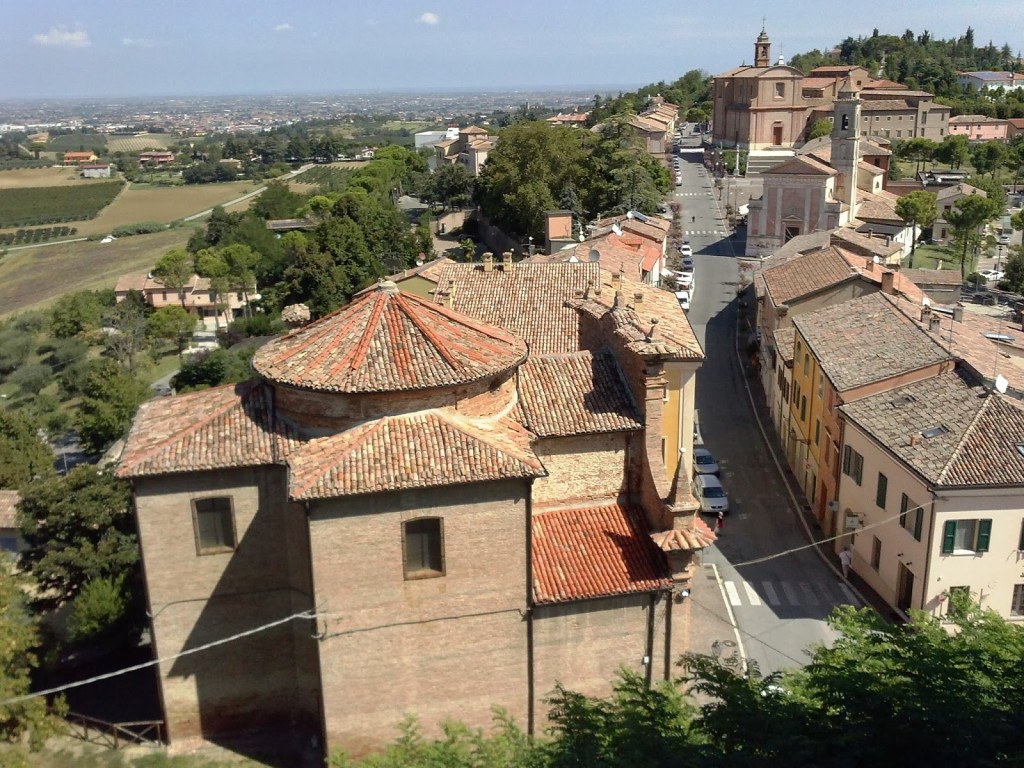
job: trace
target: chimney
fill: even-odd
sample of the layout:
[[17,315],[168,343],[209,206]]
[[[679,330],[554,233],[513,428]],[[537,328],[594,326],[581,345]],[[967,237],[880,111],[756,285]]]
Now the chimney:
[[502,255],[503,267],[503,271],[507,272],[511,272],[513,268],[513,255],[511,251],[505,251]]
[[955,306],[953,309],[953,321],[961,323],[963,322],[963,306]]
[[894,284],[894,279],[895,275],[893,271],[884,271],[881,276],[881,292],[891,295],[896,295]]
[[867,257],[865,265],[866,271],[873,272],[874,268],[874,262],[872,257]]
[[941,318],[937,315],[930,315],[928,318],[928,325],[929,331],[935,332],[939,332],[941,324]]
[[639,291],[634,293],[634,306],[639,307],[643,302],[643,293]]
[[612,289],[617,292],[621,290],[621,272],[613,272],[612,274],[611,281]]
[[915,433],[910,435],[910,445],[911,447],[915,447],[917,443],[917,434]]
[[483,268],[484,272],[489,272],[493,270],[493,252],[485,252],[483,256]]

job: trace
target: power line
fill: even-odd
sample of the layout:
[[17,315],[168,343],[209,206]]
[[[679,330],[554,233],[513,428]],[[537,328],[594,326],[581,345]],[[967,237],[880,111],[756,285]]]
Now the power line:
[[87,685],[103,680],[112,678],[174,660],[216,647],[281,625],[296,619],[315,619],[317,614],[307,611],[299,613],[217,640],[158,659],[152,660],[82,680],[19,696],[9,698],[0,702],[0,708],[13,704]]

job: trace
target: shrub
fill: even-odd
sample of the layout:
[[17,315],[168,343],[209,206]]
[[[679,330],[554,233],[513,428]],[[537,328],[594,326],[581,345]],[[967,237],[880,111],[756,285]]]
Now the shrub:
[[9,375],[7,379],[8,383],[15,385],[26,395],[31,395],[43,388],[52,380],[52,372],[48,366],[36,363],[30,363],[21,366]]
[[131,599],[126,584],[126,574],[111,577],[97,577],[87,582],[73,601],[67,627],[70,641],[77,642],[96,639],[110,632],[121,623],[126,616]]
[[124,237],[142,234],[148,234],[163,231],[168,226],[160,222],[152,221],[146,221],[131,224],[118,226],[112,230],[111,234],[116,237]]

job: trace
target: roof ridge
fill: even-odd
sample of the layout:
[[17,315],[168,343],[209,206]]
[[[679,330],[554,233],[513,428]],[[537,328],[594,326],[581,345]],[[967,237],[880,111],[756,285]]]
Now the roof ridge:
[[[361,336],[358,343],[352,347],[350,352],[342,355],[336,364],[329,369],[329,376],[333,377],[341,369],[347,366],[358,365],[364,360],[373,338],[374,333],[386,308],[387,303],[386,294],[378,292],[376,301],[366,322]],[[328,344],[318,356],[311,361],[310,366],[319,365],[329,354],[337,350]],[[351,312],[349,326],[356,321],[356,312]],[[372,292],[369,296],[373,296]]]
[[425,337],[452,369],[458,368],[458,363],[452,354],[437,336],[432,328],[423,323],[421,319],[412,311],[411,306],[406,304],[404,297],[400,294],[395,294],[394,299],[398,307],[402,310],[405,315],[420,332]]
[[968,424],[956,445],[950,453],[948,458],[936,479],[936,485],[942,485],[949,473],[953,464],[959,457],[964,446],[969,438],[973,436],[974,430],[982,416],[989,407],[993,397],[990,393],[981,407],[977,409],[969,424]]
[[[238,405],[245,406],[246,399],[258,385],[252,380],[238,384],[229,384],[221,386],[222,390],[231,387],[244,387],[243,391],[239,393],[238,398],[230,401],[225,405],[214,412],[199,420],[189,422],[163,439],[158,441],[134,458],[132,464],[138,464],[150,458],[168,445],[188,433],[193,432],[213,422]],[[190,395],[206,394],[210,390],[200,390]],[[134,424],[142,423],[136,418]],[[150,401],[157,404],[160,400]]]
[[[393,419],[401,417],[385,416],[378,419],[362,423],[350,429],[327,435],[317,437],[304,441],[307,445],[319,443],[317,453],[322,453],[324,448],[336,442],[344,446],[346,451],[351,451],[369,440],[372,435]],[[331,471],[329,466],[314,474],[308,484],[304,486],[295,485],[290,487],[288,492],[290,497],[299,498],[307,491],[316,484],[325,473]],[[291,470],[291,454],[286,459]]]

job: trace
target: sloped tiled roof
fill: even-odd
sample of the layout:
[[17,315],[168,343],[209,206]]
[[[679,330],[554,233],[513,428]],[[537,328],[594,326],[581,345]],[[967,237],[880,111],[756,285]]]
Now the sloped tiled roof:
[[699,515],[693,517],[694,529],[671,529],[666,531],[654,532],[650,534],[652,540],[659,549],[664,552],[681,551],[695,551],[707,548],[717,540],[717,536]]
[[505,479],[539,477],[545,474],[540,462],[530,449],[530,434],[509,418],[490,420],[470,420],[450,411],[437,410],[379,419],[334,435],[312,439],[293,450],[289,456],[291,497],[298,500],[335,497]]
[[838,392],[844,392],[870,383],[887,379],[949,359],[946,351],[891,304],[884,294],[875,293],[792,318],[793,324],[805,340]]
[[[973,387],[956,373],[948,373],[844,405],[841,409],[846,417],[865,431],[928,481],[937,486],[1024,486],[1024,457],[1016,445],[1024,442],[1024,410],[1019,403],[994,393],[987,394]],[[922,433],[933,428],[941,428],[941,434],[926,438]]]
[[488,273],[481,264],[451,264],[440,273],[434,301],[448,303],[455,310],[478,318],[484,322],[507,330],[529,342],[531,354],[544,354],[578,351],[579,320],[574,310],[564,304],[568,299],[586,289],[588,282],[601,280],[599,265],[589,263],[567,264],[558,263],[550,264],[517,263],[507,272],[499,263]]
[[143,404],[137,413],[120,458],[116,474],[123,478],[270,464],[279,461],[280,441],[287,443],[293,434],[282,425],[275,425],[271,414],[270,395],[265,386],[252,382],[223,386],[184,395],[153,399]]
[[779,357],[784,363],[793,361],[795,338],[795,329],[791,325],[774,330],[775,346]]
[[526,426],[540,437],[559,436],[642,429],[642,422],[612,354],[608,352],[583,351],[571,354],[532,357],[519,370],[521,400]]
[[796,156],[770,168],[762,171],[762,175],[801,175],[832,176],[838,174],[836,170],[810,156]]
[[352,393],[414,390],[467,383],[510,369],[526,358],[526,342],[503,329],[491,326],[414,295],[400,292],[393,283],[384,282],[352,303],[319,320],[262,346],[253,357],[253,368],[269,380],[314,390]]
[[642,511],[635,508],[626,509],[616,504],[551,511],[534,514],[532,523],[534,599],[539,603],[554,603],[633,593],[650,592],[669,586],[664,558],[650,539]]
[[846,261],[832,246],[805,254],[798,258],[763,272],[763,278],[768,292],[775,306],[789,303],[795,300],[818,292],[832,286],[858,278]]
[[20,493],[15,490],[0,490],[0,528],[13,528],[17,527],[16,516],[17,518],[17,504],[20,500]]

